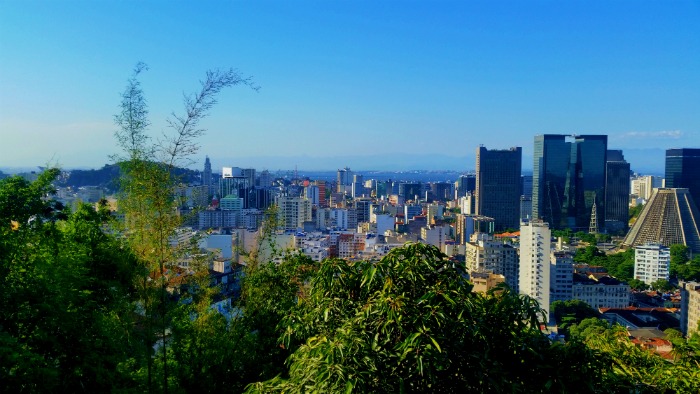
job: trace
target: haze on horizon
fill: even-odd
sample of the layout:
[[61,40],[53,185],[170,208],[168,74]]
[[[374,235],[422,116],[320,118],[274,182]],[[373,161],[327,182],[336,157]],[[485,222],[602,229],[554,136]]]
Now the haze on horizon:
[[119,97],[136,61],[144,61],[151,69],[141,78],[151,113],[153,135],[161,133],[168,113],[180,110],[182,93],[194,91],[207,69],[235,67],[262,87],[258,93],[241,87],[225,91],[203,126],[208,129],[195,162],[198,168],[207,154],[216,166],[326,170],[347,166],[359,170],[438,169],[473,170],[474,150],[481,144],[493,150],[522,145],[525,169],[531,168],[533,137],[537,134],[608,134],[610,149],[623,149],[633,169],[662,172],[664,148],[700,146],[700,74],[700,3],[689,1],[667,3],[626,1],[560,2],[386,2],[270,1],[248,2],[132,2],[47,1],[0,2],[0,167],[32,167],[52,161],[66,167],[102,167],[115,152],[112,116],[118,111]]

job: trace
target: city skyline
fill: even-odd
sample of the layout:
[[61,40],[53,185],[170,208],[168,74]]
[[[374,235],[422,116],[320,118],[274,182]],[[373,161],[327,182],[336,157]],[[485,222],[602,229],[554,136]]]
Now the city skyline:
[[237,87],[224,93],[203,126],[207,129],[194,165],[196,169],[208,154],[215,169],[226,165],[273,169],[331,170],[347,166],[357,170],[474,170],[474,149],[482,144],[492,149],[523,148],[523,171],[532,170],[533,136],[540,134],[608,134],[608,149],[622,149],[633,171],[662,174],[666,148],[699,147],[700,119],[694,116],[700,97],[700,28],[696,27],[700,9],[697,3],[578,2],[521,4],[516,2],[367,3],[334,2],[174,3],[86,2],[0,2],[0,167],[32,167],[52,162],[68,168],[100,168],[115,152],[112,117],[118,110],[119,96],[135,63],[142,60],[151,67],[142,80],[151,113],[152,136],[161,133],[168,113],[179,110],[182,92],[193,92],[207,69],[235,67],[261,87],[259,92]]

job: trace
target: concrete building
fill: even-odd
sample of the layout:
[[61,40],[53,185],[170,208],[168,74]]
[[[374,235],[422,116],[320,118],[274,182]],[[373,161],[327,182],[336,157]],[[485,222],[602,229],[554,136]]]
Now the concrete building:
[[281,195],[276,197],[275,202],[278,211],[277,213],[280,226],[286,230],[295,230],[298,228],[303,228],[305,222],[312,220],[312,204],[310,200],[299,197],[292,197]]
[[632,293],[628,284],[609,276],[604,276],[597,278],[592,276],[588,277],[581,274],[573,274],[574,282],[572,288],[572,299],[577,300],[581,300],[595,309],[602,308],[625,308],[629,306]]
[[421,238],[424,243],[436,246],[443,252],[447,236],[447,226],[428,226],[421,228]]
[[316,185],[309,185],[304,188],[304,195],[306,199],[310,200],[313,206],[317,206],[317,208],[320,204],[320,190],[318,186]]
[[462,214],[475,215],[476,213],[476,199],[472,192],[468,192],[465,196],[459,198],[460,210]]
[[573,257],[569,252],[555,251],[550,252],[550,303],[557,301],[567,301],[572,299],[573,295],[573,278],[574,272],[573,261]]
[[479,292],[484,293],[494,288],[499,284],[505,282],[506,278],[502,275],[496,274],[489,272],[470,272],[469,277],[474,286],[472,290],[474,292]]
[[514,247],[499,240],[495,239],[493,235],[485,233],[475,233],[472,241],[465,244],[465,261],[466,269],[470,272],[490,272],[495,274],[504,276],[504,280],[514,291],[518,292],[519,282],[519,259],[517,251]]
[[688,189],[677,189],[662,188],[655,189],[650,199],[623,241],[623,246],[633,247],[651,243],[657,243],[667,246],[678,244],[686,245],[694,253],[700,253],[700,213],[691,196]]
[[490,150],[482,146],[476,149],[476,214],[494,218],[496,230],[504,230],[508,228],[517,228],[520,222],[521,171],[522,159],[522,148],[516,147],[505,150]]
[[404,205],[404,217],[406,222],[413,219],[416,216],[418,216],[422,214],[422,206],[418,204],[411,204],[407,205]]
[[670,260],[670,248],[664,246],[659,244],[646,244],[635,247],[635,255],[634,278],[640,280],[649,285],[660,279],[669,280]]
[[436,203],[432,203],[427,205],[427,219],[429,224],[435,224],[435,220],[442,220],[443,218],[444,206]]
[[483,216],[459,214],[456,216],[455,227],[455,232],[454,237],[456,242],[461,245],[465,244],[471,240],[471,236],[476,233],[481,233],[494,234],[494,222],[493,218]]
[[540,305],[546,312],[546,316],[549,316],[550,304],[550,263],[551,241],[551,232],[547,223],[540,221],[521,222],[520,231],[520,254],[519,277],[519,293],[527,295],[538,301]]
[[664,179],[660,177],[656,176],[646,175],[648,176],[639,176],[635,178],[630,181],[630,193],[645,200],[649,200],[652,194],[654,188],[660,188],[664,187]]
[[336,192],[343,194],[350,194],[352,190],[353,177],[353,173],[348,166],[344,168],[338,170],[337,173]]
[[681,292],[681,331],[689,338],[693,333],[698,332],[700,320],[700,283],[696,282],[680,282]]

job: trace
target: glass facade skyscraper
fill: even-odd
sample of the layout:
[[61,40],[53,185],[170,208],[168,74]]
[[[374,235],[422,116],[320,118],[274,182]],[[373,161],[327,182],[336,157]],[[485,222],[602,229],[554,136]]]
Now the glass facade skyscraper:
[[605,228],[610,232],[623,232],[627,230],[629,217],[630,174],[630,164],[624,160],[624,156],[621,150],[608,150],[607,154],[606,171],[605,212]]
[[578,136],[554,135],[536,135],[534,141],[533,188],[532,204],[533,218],[538,218],[550,224],[552,229],[570,228],[576,230],[588,230],[594,201],[596,201],[598,222],[604,223],[605,177],[607,146],[607,135],[582,135]]
[[477,148],[476,167],[476,214],[494,218],[496,230],[504,230],[508,228],[519,228],[520,216],[521,176],[522,148],[516,147],[505,150],[490,150],[482,146]]
[[665,171],[665,188],[687,188],[696,205],[700,207],[700,149],[682,148],[680,149],[668,149],[666,152]]

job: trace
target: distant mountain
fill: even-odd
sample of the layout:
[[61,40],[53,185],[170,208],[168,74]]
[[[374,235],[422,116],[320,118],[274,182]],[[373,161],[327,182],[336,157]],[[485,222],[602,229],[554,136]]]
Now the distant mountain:
[[[120,170],[118,164],[108,164],[100,169],[82,170],[83,169],[68,170],[64,171],[57,184],[58,186],[67,187],[99,186],[106,189],[111,192],[115,192],[118,188],[118,179],[120,175]],[[183,182],[188,183],[200,182],[200,172],[188,169],[176,168],[175,174],[181,178]]]

